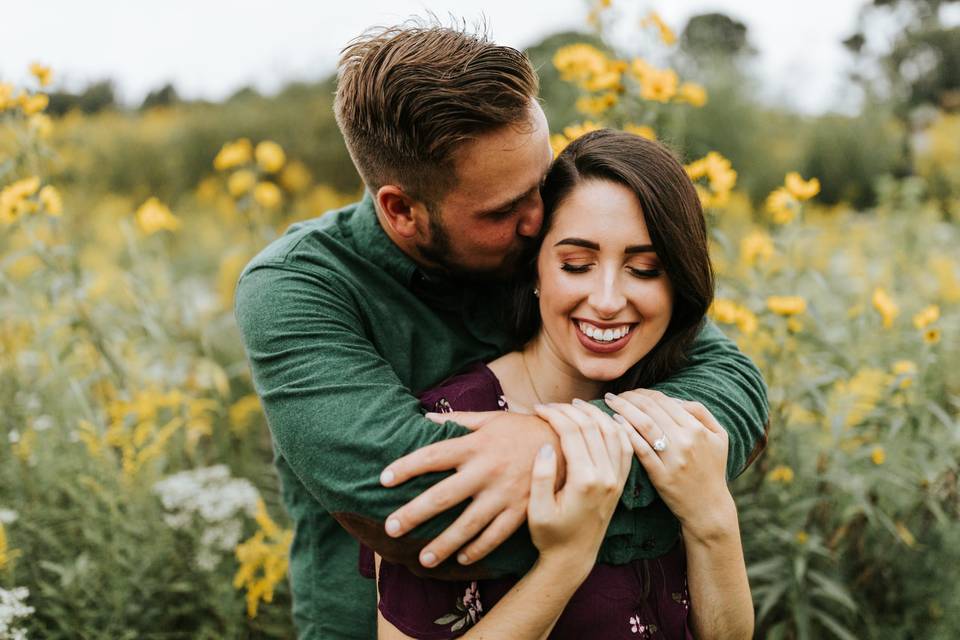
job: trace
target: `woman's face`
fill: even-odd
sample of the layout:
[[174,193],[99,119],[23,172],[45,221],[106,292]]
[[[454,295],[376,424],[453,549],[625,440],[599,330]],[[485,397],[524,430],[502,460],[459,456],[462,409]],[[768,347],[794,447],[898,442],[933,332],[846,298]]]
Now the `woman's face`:
[[539,307],[542,320],[541,339],[565,363],[589,380],[610,381],[619,377],[652,350],[666,331],[672,313],[672,287],[653,248],[638,199],[632,191],[617,183],[598,179],[586,181],[576,186],[553,213],[552,227],[545,237],[538,258]]

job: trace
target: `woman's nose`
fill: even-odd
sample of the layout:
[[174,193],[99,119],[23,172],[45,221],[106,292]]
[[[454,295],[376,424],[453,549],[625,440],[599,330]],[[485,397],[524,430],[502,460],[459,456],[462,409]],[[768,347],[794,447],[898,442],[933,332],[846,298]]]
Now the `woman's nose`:
[[626,299],[621,291],[615,274],[604,275],[598,286],[590,296],[588,302],[594,309],[600,318],[598,319],[614,318],[624,307],[626,303]]

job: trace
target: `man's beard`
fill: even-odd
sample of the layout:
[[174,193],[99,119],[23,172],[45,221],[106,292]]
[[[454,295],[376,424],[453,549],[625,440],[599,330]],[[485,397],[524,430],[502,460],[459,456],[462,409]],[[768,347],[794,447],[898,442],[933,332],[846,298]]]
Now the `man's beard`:
[[481,283],[495,281],[504,281],[514,277],[517,268],[529,248],[529,242],[523,243],[527,238],[522,238],[518,247],[505,254],[500,264],[495,267],[485,268],[468,268],[452,260],[453,249],[450,237],[442,223],[433,215],[429,215],[430,242],[426,243],[417,243],[416,247],[421,256],[436,265],[425,271],[435,271],[445,277],[460,281]]

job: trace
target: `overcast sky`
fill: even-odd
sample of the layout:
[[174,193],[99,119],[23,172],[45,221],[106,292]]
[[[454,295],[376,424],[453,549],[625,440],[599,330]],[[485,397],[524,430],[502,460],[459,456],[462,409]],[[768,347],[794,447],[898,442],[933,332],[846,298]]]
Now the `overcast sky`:
[[[256,0],[168,0],[148,2],[133,0],[35,0],[3,3],[4,28],[0,56],[0,79],[22,81],[27,64],[37,60],[52,66],[62,87],[77,88],[95,79],[112,78],[123,101],[137,104],[148,91],[171,81],[183,97],[223,98],[246,84],[270,93],[291,79],[314,80],[332,72],[339,48],[370,25],[396,23],[409,16],[431,10],[442,16],[452,13],[472,20],[485,16],[495,40],[522,48],[557,30],[583,28],[587,4],[584,0],[345,0]],[[844,99],[844,73],[851,63],[839,42],[854,31],[857,11],[865,0],[807,0],[803,3],[754,0],[673,0],[656,4],[614,0],[618,4],[655,8],[678,33],[690,15],[719,10],[747,24],[751,40],[760,53],[758,69],[766,97],[810,114],[839,106]]]

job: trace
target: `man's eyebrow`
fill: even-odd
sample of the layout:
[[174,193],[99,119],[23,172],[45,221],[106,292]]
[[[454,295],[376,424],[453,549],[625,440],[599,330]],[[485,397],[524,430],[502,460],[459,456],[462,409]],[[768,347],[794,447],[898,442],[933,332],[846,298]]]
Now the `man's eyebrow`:
[[[598,244],[592,241],[579,238],[566,238],[557,242],[554,246],[567,245],[576,246],[596,251],[600,248]],[[629,254],[656,252],[652,244],[641,244],[639,245],[631,245],[625,248],[624,253]]]

